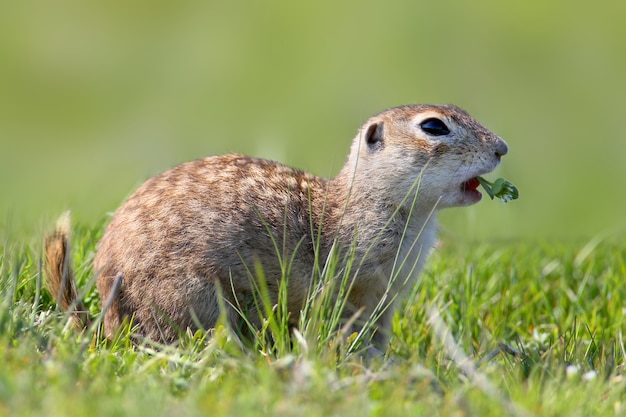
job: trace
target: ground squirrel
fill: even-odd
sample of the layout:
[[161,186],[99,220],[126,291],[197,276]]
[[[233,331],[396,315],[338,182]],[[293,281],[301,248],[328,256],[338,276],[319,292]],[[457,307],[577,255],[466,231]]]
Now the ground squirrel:
[[[324,263],[332,246],[353,249],[355,271],[345,313],[347,319],[360,308],[367,317],[383,299],[397,300],[409,290],[436,241],[436,211],[446,207],[472,205],[481,199],[476,177],[494,170],[508,150],[507,144],[458,107],[451,105],[407,105],[386,110],[368,119],[355,136],[347,161],[337,176],[329,180],[274,162],[235,154],[211,157],[179,165],[146,181],[117,209],[100,242],[93,266],[102,303],[110,302],[104,318],[105,335],[111,337],[125,318],[131,318],[138,335],[167,343],[174,342],[185,329],[213,328],[224,305],[227,319],[236,329],[242,318],[232,307],[252,296],[255,262],[261,265],[271,297],[276,297],[281,271],[279,256],[292,260],[288,284],[288,307],[293,317],[298,317],[314,278],[314,260]],[[84,325],[87,319],[78,313],[75,285],[67,260],[67,230],[62,228],[47,239],[46,249],[48,286],[66,308],[73,308],[75,324]],[[384,349],[394,308],[391,304],[378,320],[375,344]],[[398,275],[393,285],[389,285],[391,275]],[[252,311],[250,321],[258,320]]]

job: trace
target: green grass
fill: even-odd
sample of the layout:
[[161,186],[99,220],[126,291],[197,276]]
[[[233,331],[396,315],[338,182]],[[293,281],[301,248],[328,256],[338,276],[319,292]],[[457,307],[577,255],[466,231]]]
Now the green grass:
[[[0,415],[80,416],[85,415],[169,416],[222,415],[339,415],[343,416],[438,415],[508,415],[575,416],[620,415],[625,413],[626,383],[622,376],[626,353],[622,335],[624,308],[626,304],[626,242],[619,238],[578,243],[538,242],[452,243],[445,235],[442,245],[434,255],[403,310],[394,319],[394,334],[387,356],[368,361],[329,340],[315,344],[315,332],[324,337],[322,312],[311,313],[310,328],[292,342],[285,341],[285,320],[277,319],[260,334],[281,341],[280,348],[261,343],[243,351],[227,329],[221,326],[206,334],[187,335],[176,348],[131,344],[126,330],[116,341],[105,343],[97,336],[79,334],[68,326],[67,315],[55,310],[52,298],[40,286],[40,242],[29,245],[3,241],[0,255]],[[81,289],[91,285],[90,263],[103,225],[92,228],[76,227],[73,242],[74,264]],[[87,306],[95,317],[101,307],[93,287],[85,295]],[[457,361],[466,353],[479,372]],[[517,356],[497,351],[502,343],[518,352]],[[453,337],[459,345],[444,345],[445,335]],[[433,326],[444,324],[444,337]],[[444,321],[432,317],[436,311]]]

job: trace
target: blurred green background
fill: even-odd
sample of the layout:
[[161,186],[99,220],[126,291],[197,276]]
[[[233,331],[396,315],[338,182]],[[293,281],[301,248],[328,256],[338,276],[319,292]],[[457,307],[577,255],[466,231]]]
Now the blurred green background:
[[364,119],[388,107],[410,103],[454,103],[466,109],[480,121],[509,142],[510,152],[497,172],[488,178],[505,177],[520,188],[521,199],[506,206],[488,199],[468,209],[453,209],[443,213],[442,222],[448,233],[470,239],[545,238],[583,238],[626,231],[624,216],[626,175],[626,2],[526,1],[391,1],[297,2],[284,0],[262,1],[125,1],[22,0],[4,3],[0,15],[0,211],[3,230],[39,232],[67,208],[80,222],[96,222],[115,209],[132,190],[148,177],[181,162],[213,154],[237,152],[275,159],[324,176],[334,175],[343,163],[351,140]]

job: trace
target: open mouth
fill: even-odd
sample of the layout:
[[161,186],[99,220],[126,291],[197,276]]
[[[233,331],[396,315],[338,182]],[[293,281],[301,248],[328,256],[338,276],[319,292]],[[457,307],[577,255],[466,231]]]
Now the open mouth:
[[480,185],[480,183],[476,177],[475,177],[466,181],[461,184],[461,190],[464,196],[468,199],[470,204],[478,201],[483,197],[480,191],[477,190]]
[[461,187],[463,191],[476,191],[480,184],[477,178],[475,177],[469,180],[462,183]]

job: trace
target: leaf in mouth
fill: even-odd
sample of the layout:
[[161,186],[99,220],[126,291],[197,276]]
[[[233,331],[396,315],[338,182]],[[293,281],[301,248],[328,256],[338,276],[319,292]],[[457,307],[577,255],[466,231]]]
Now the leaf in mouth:
[[496,179],[493,183],[479,176],[477,178],[481,185],[485,190],[492,200],[494,197],[498,197],[502,202],[502,203],[506,203],[513,200],[518,199],[519,195],[519,191],[513,184],[506,180],[502,178]]

